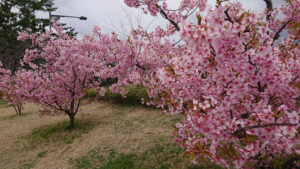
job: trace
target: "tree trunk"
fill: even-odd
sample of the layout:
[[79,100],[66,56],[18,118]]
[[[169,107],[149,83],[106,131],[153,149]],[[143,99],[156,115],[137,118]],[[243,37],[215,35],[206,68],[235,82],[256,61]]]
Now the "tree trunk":
[[22,104],[18,104],[20,105],[17,105],[19,117],[20,116],[22,115]]
[[70,127],[69,125],[70,129],[74,129],[75,127],[75,115],[69,115],[70,119]]
[[12,106],[14,109],[17,115],[17,116],[21,116],[22,114],[22,104],[17,104],[19,105],[14,105]]

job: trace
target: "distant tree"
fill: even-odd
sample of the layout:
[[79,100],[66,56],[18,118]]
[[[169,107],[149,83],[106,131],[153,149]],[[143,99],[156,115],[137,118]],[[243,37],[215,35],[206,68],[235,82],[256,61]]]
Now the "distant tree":
[[[46,12],[55,11],[56,9],[54,6],[53,0],[0,0],[0,59],[5,69],[10,69],[14,73],[18,68],[20,59],[23,58],[24,52],[27,47],[31,44],[27,41],[23,42],[17,40],[18,32],[26,32],[29,27],[34,33],[40,33],[45,31],[45,27],[49,25],[49,19],[37,18],[35,14],[38,11],[42,11]],[[75,35],[73,28],[65,27],[70,34]]]

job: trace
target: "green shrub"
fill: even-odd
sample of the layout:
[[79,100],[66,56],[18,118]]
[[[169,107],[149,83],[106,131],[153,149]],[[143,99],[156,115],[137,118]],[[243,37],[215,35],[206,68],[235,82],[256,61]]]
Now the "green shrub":
[[101,83],[101,86],[106,86],[106,87],[116,83],[118,82],[118,79],[116,78],[109,78],[107,79]]
[[95,89],[88,89],[86,92],[86,96],[84,97],[89,98],[97,98],[99,95],[99,91],[98,91]]
[[105,87],[105,88],[107,91],[105,95],[106,96],[99,96],[99,91],[98,91],[95,89],[89,89],[86,93],[86,98],[97,98],[102,101],[111,101],[118,104],[136,105],[140,105],[142,104],[141,101],[142,98],[147,99],[145,100],[149,99],[147,92],[147,88],[143,86],[138,86],[132,85],[124,88],[129,90],[129,91],[126,95],[126,97],[124,97],[119,93],[114,93],[110,91],[109,87]]

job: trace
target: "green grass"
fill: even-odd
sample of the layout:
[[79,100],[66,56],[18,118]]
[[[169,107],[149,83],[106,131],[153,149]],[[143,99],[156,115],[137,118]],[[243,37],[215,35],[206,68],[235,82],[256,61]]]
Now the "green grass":
[[45,151],[43,151],[37,154],[38,159],[39,158],[43,158],[48,152],[47,150]]
[[79,119],[75,121],[75,128],[70,130],[69,125],[69,121],[67,120],[54,124],[50,125],[47,125],[34,129],[33,132],[25,136],[25,138],[32,144],[30,145],[34,145],[38,143],[49,143],[62,142],[68,144],[72,143],[74,139],[81,137],[81,135],[88,132],[88,131],[93,129],[98,123],[98,122],[91,120],[81,120]]
[[9,105],[8,106],[8,101],[7,100],[0,97],[0,107],[8,107]]
[[88,154],[75,159],[70,159],[70,163],[77,169],[150,169],[154,168],[163,169],[184,168],[189,169],[198,169],[203,168],[220,169],[222,168],[210,163],[204,166],[198,166],[194,165],[189,162],[187,162],[186,158],[182,156],[182,150],[176,145],[172,142],[170,145],[157,143],[152,147],[139,154],[135,153],[130,153],[126,154],[122,153],[118,153],[111,149],[108,156],[108,153],[95,150],[90,151]]
[[89,98],[97,98],[99,95],[99,91],[98,91],[95,89],[88,89],[86,92],[86,96],[84,97]]
[[121,154],[116,157],[110,157],[110,158],[107,163],[100,167],[100,169],[130,169],[134,168],[135,162],[135,161],[137,157],[135,154]]
[[99,152],[95,150],[91,150],[86,156],[79,157],[81,158],[76,158],[75,160],[71,159],[69,161],[70,163],[75,164],[75,168],[81,169],[90,168],[97,168],[97,165],[101,164],[105,159]]
[[135,162],[137,159],[137,155],[133,154],[119,154],[117,155],[115,151],[113,150],[112,149],[107,158],[98,151],[94,150],[92,150],[85,156],[83,156],[74,160],[70,159],[70,163],[74,164],[74,168],[79,169],[132,169],[136,168],[135,166]]

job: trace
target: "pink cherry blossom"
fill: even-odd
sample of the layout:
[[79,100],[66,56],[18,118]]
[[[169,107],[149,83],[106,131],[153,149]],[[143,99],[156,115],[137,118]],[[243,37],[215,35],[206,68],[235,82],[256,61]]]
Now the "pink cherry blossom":
[[[134,43],[141,45],[140,55],[136,55],[135,59],[142,57],[160,61],[153,65],[142,60],[138,63],[146,69],[135,76],[134,83],[137,84],[140,80],[143,85],[148,87],[148,94],[152,99],[147,102],[166,109],[172,114],[185,112],[185,118],[182,123],[176,124],[175,140],[184,148],[186,152],[194,156],[194,162],[198,163],[203,158],[209,159],[225,167],[232,168],[241,168],[247,166],[247,162],[254,162],[260,157],[270,157],[266,162],[272,159],[270,155],[290,155],[298,152],[296,147],[299,142],[294,141],[298,135],[300,110],[296,103],[296,98],[300,96],[299,83],[300,66],[299,51],[299,31],[296,26],[299,22],[299,0],[290,1],[279,8],[268,9],[261,13],[245,10],[240,3],[231,3],[221,2],[214,8],[206,8],[206,1],[195,1],[183,0],[177,11],[169,10],[166,3],[154,1],[160,13],[171,24],[171,29],[159,27],[154,34],[146,32],[140,28],[133,31]],[[201,11],[206,9],[207,13],[203,15],[197,15],[197,23],[188,20],[183,13],[184,9],[194,9]],[[178,30],[183,41],[179,44],[175,43],[165,51],[166,43]],[[281,31],[286,31],[290,34],[278,41]],[[144,3],[140,2],[136,7],[145,6],[149,7],[150,3]],[[153,15],[159,13],[150,7],[149,12]],[[277,17],[281,10],[284,16],[282,20]],[[156,45],[148,45],[146,49],[144,45],[152,42]],[[156,38],[160,41],[152,41]],[[172,30],[170,34],[167,30]]]

